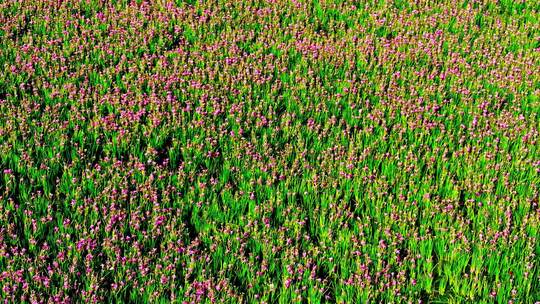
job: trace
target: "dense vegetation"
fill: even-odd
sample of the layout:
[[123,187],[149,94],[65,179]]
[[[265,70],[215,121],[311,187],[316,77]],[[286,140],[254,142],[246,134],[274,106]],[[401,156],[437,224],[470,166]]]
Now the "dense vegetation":
[[539,1],[384,1],[299,0],[295,1],[62,1],[0,1],[0,296],[9,303],[112,302],[247,303],[533,303],[540,299],[540,12]]

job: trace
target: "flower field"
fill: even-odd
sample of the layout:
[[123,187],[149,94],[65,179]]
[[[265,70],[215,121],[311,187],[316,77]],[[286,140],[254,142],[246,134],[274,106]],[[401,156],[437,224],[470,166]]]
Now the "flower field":
[[206,1],[6,0],[0,2],[0,295],[1,303],[535,303],[540,300],[540,1],[528,1],[286,0]]

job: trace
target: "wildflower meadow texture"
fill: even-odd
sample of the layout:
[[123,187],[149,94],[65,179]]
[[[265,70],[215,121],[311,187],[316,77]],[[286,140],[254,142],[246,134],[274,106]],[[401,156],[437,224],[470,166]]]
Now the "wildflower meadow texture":
[[535,303],[540,297],[540,1],[480,0],[430,1],[384,0],[349,1],[335,0],[155,1],[127,0],[0,0],[0,303]]

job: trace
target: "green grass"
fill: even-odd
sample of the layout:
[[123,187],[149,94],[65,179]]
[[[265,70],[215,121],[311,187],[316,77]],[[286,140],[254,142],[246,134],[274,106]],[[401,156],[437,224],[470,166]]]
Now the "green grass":
[[401,1],[319,1],[159,1],[78,1],[60,4],[26,1],[0,3],[0,157],[0,299],[15,303],[50,301],[130,303],[379,303],[533,303],[540,300],[539,187],[540,183],[539,104],[539,6],[534,2],[502,1],[418,4]]

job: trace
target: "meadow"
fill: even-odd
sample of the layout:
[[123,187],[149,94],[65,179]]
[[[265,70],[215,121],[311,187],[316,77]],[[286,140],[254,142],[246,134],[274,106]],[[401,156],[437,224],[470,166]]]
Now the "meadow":
[[205,1],[0,0],[0,298],[3,303],[493,303],[534,303],[540,300],[540,1],[275,0]]

